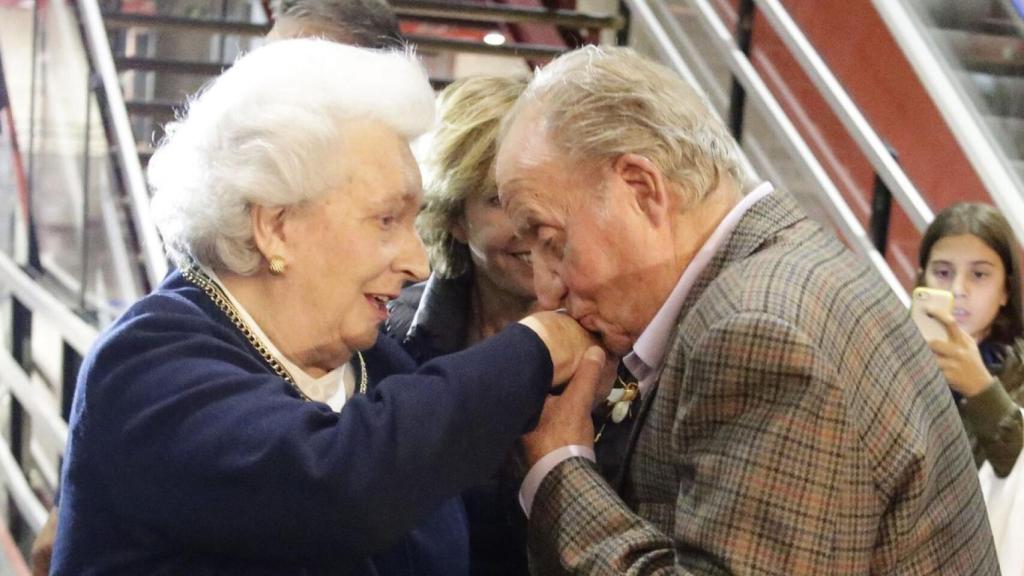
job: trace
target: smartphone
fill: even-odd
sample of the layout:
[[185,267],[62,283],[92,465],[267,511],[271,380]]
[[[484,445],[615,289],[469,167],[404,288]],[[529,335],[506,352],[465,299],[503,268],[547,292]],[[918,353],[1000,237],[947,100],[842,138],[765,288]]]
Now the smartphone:
[[953,294],[949,291],[920,287],[914,290],[912,294],[911,317],[926,341],[938,340],[947,341],[948,336],[945,326],[932,315],[952,314],[954,299]]

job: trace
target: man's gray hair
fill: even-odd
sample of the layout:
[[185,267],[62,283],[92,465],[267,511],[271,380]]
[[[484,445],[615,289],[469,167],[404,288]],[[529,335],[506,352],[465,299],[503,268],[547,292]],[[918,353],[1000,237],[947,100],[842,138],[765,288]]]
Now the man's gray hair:
[[318,39],[295,39],[270,43],[244,56],[189,103],[186,116],[166,126],[166,136],[152,157],[147,174],[153,191],[152,214],[168,252],[179,266],[195,261],[206,266],[248,275],[258,268],[262,257],[255,245],[250,217],[251,206],[288,207],[315,199],[342,186],[351,167],[346,158],[346,133],[352,124],[376,120],[409,141],[430,129],[434,120],[434,94],[423,67],[412,53],[368,50]]
[[285,17],[312,23],[320,27],[339,30],[347,43],[364,47],[380,49],[402,47],[404,43],[395,14],[385,0],[279,0],[275,4],[275,18]]
[[628,48],[586,46],[561,56],[539,70],[514,108],[505,119],[503,134],[515,117],[527,109],[536,110],[544,121],[546,133],[555,147],[572,161],[584,166],[614,159],[628,152],[644,156],[655,164],[682,195],[685,207],[698,202],[717,187],[722,177],[727,175],[742,188],[747,183],[737,144],[721,121],[697,92],[670,69],[647,59]]

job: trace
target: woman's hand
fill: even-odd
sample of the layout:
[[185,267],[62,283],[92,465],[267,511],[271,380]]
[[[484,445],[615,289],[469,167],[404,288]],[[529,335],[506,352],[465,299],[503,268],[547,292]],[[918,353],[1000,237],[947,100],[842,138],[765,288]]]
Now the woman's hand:
[[532,330],[542,339],[550,354],[553,366],[553,387],[567,382],[574,373],[588,348],[597,344],[595,338],[570,316],[561,312],[546,311],[532,314],[519,322]]
[[939,366],[949,383],[951,388],[966,397],[972,397],[982,392],[991,384],[993,377],[988,371],[981,357],[979,349],[975,340],[958,325],[952,315],[948,314],[932,316],[943,324],[948,336],[948,341],[935,340],[929,341],[929,346],[936,355]]

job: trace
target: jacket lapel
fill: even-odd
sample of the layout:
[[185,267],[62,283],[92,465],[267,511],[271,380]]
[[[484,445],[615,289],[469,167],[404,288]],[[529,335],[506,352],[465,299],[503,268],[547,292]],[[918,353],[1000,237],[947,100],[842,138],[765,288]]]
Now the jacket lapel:
[[[669,355],[674,350],[679,328],[691,310],[700,299],[706,289],[726,267],[735,262],[743,260],[771,243],[773,236],[807,218],[790,194],[776,190],[750,207],[734,229],[729,237],[701,273],[684,300],[680,315],[670,339],[673,345],[669,347]],[[624,461],[613,487],[619,494],[624,485],[641,429],[649,413],[660,384],[660,377],[644,396],[632,427],[627,445],[623,455]],[[685,357],[676,360],[685,362]]]

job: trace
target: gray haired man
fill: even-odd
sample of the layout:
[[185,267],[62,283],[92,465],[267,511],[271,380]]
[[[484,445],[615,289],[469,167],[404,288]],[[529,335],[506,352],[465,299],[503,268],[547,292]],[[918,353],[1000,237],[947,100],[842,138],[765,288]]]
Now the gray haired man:
[[395,14],[384,0],[280,0],[275,3],[275,23],[267,39],[311,37],[320,37],[336,42],[371,48],[394,48],[403,46],[403,41]]

